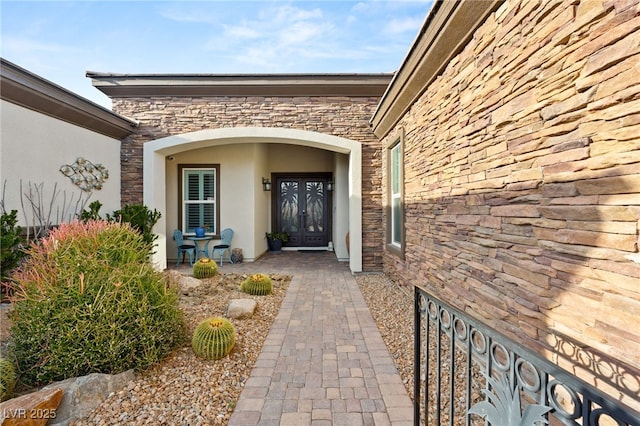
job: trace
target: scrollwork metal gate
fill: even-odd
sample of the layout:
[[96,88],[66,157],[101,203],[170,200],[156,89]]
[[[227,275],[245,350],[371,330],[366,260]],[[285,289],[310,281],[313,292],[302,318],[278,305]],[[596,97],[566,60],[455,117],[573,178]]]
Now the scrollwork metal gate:
[[415,287],[414,396],[414,425],[457,425],[530,426],[547,424],[556,425],[625,425],[640,426],[640,413],[634,411],[559,367],[429,294],[419,287]]

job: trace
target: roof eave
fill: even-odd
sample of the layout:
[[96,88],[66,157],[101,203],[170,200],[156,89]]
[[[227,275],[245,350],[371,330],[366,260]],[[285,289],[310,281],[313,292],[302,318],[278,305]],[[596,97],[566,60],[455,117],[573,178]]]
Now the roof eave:
[[152,97],[253,96],[283,97],[306,96],[334,96],[379,97],[383,94],[392,78],[393,73],[365,74],[116,74],[87,72],[87,77],[91,78],[94,86],[111,98]]
[[460,52],[472,37],[477,28],[505,1],[503,0],[467,1],[454,1],[436,0],[427,16],[419,33],[391,83],[382,97],[370,121],[371,126],[377,137],[382,138],[389,133],[426,89],[443,70],[452,58]]
[[137,126],[136,122],[113,112],[103,107],[73,93],[4,59],[0,58],[1,63],[0,84],[0,96],[3,100],[110,137],[120,140],[134,133]]

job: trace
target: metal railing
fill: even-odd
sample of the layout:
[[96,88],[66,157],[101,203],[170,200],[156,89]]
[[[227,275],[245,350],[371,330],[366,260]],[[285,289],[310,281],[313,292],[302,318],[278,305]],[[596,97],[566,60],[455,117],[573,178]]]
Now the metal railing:
[[419,287],[415,287],[414,318],[415,322],[414,349],[414,425],[490,425],[494,426],[576,425],[592,426],[605,425],[640,426],[640,414],[545,359],[432,296]]

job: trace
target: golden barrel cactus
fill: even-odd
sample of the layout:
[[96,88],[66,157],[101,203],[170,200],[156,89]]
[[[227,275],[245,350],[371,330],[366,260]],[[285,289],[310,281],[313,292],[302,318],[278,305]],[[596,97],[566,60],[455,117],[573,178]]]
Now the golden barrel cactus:
[[193,273],[194,277],[199,279],[208,278],[212,277],[216,275],[218,270],[217,265],[212,259],[208,258],[202,258],[195,263],[193,267]]
[[260,273],[256,273],[249,276],[246,280],[241,283],[240,290],[251,295],[267,295],[271,293],[273,288],[271,279],[268,275]]
[[236,333],[234,326],[226,318],[220,317],[212,317],[207,319],[198,325],[195,330],[192,339],[192,348],[197,356],[209,360],[216,360],[228,355],[235,345]]

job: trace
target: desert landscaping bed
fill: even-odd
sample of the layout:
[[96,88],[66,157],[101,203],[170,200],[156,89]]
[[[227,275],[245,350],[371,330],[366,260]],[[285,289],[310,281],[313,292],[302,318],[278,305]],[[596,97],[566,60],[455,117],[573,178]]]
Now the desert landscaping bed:
[[[204,361],[195,356],[190,346],[186,346],[176,351],[161,363],[140,375],[124,389],[112,395],[86,418],[76,421],[74,425],[131,425],[156,424],[223,425],[227,424],[246,381],[259,354],[264,340],[284,298],[290,280],[288,276],[272,275],[274,288],[271,296],[249,296],[238,291],[238,283],[244,279],[243,275],[227,274],[203,281],[203,285],[181,297],[181,306],[185,312],[190,332],[201,321],[210,316],[224,313],[229,300],[236,298],[255,298],[258,302],[258,307],[253,318],[232,321],[238,333],[236,346],[229,356],[217,361]],[[400,289],[383,275],[358,275],[357,281],[409,392],[413,390],[413,334],[412,297]]]
[[[176,350],[161,362],[148,370],[136,375],[136,379],[119,391],[113,393],[88,416],[74,421],[73,425],[143,425],[147,424],[186,425],[226,425],[262,348],[264,341],[284,299],[291,276],[272,274],[273,292],[268,296],[251,296],[239,291],[239,285],[247,274],[218,274],[212,278],[202,280],[200,285],[181,289],[180,307],[185,311],[189,337],[199,322],[209,317],[224,315],[230,299],[252,298],[259,303],[252,318],[231,320],[237,332],[236,345],[228,357],[215,361],[207,361],[196,357],[189,343]],[[398,287],[382,274],[365,274],[357,277],[358,284],[377,324],[410,395],[413,388],[413,331],[412,296]]]
[[197,358],[189,343],[175,351],[160,363],[138,375],[136,379],[123,389],[110,395],[104,402],[87,417],[76,421],[74,425],[141,425],[146,424],[189,425],[223,425],[227,423],[258,356],[269,329],[278,312],[290,281],[290,276],[272,274],[273,294],[266,296],[251,296],[239,291],[239,285],[247,276],[239,274],[220,274],[212,278],[202,280],[201,285],[181,290],[180,307],[184,310],[189,336],[200,322],[212,316],[224,316],[230,299],[253,299],[257,301],[257,308],[252,318],[232,319],[237,335],[235,347],[227,357],[214,361],[209,361]]

